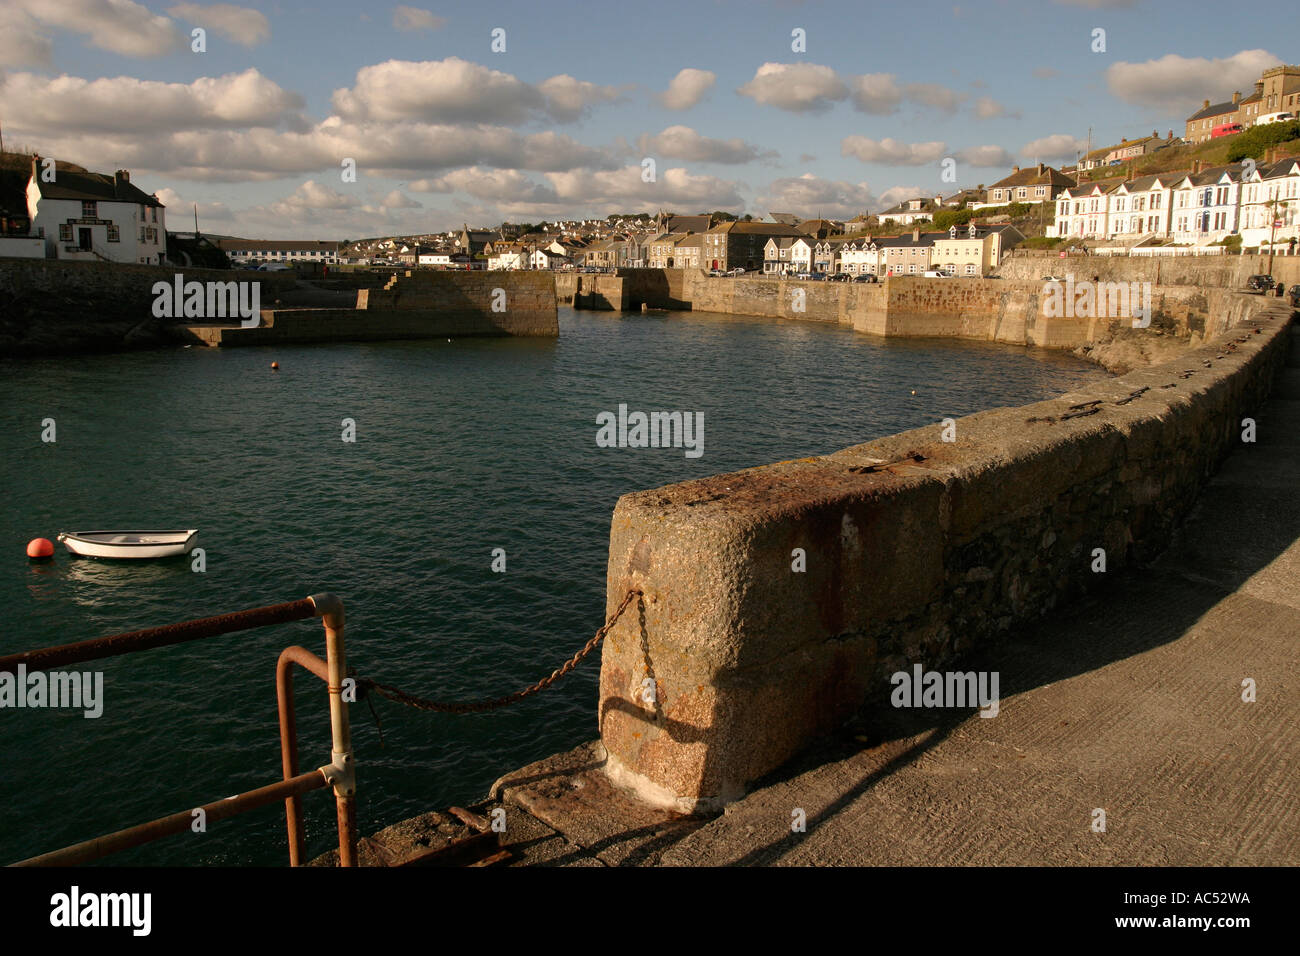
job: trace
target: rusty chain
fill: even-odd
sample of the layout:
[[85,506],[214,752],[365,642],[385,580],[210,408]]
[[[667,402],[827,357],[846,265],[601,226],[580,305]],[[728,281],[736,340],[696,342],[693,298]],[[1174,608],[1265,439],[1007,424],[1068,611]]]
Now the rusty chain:
[[420,710],[458,714],[483,712],[499,708],[523,699],[546,689],[572,670],[599,644],[636,596],[641,595],[641,591],[633,589],[628,591],[618,608],[589,641],[570,659],[550,674],[529,687],[506,696],[478,701],[460,702],[442,702],[419,697],[367,678],[356,678],[359,687],[385,698]]

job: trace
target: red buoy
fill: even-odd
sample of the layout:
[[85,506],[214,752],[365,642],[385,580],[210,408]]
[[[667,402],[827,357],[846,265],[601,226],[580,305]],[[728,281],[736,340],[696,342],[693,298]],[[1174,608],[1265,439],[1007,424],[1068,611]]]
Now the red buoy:
[[51,558],[54,553],[54,546],[52,542],[45,538],[35,538],[30,541],[27,546],[27,556],[32,559],[37,560],[42,560]]
[[272,370],[279,371],[279,365],[277,361],[273,361],[270,366]]

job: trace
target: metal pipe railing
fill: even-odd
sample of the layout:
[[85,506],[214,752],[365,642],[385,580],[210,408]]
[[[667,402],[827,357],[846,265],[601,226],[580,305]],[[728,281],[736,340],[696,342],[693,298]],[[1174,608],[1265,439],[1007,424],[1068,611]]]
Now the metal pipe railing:
[[[335,794],[339,833],[339,865],[356,866],[355,765],[351,744],[349,717],[343,695],[347,667],[344,645],[345,618],[342,601],[333,594],[322,593],[297,601],[0,657],[0,672],[14,673],[20,665],[29,670],[41,670],[166,646],[247,629],[321,616],[325,630],[327,655],[325,661],[300,646],[291,647],[282,653],[277,663],[277,699],[279,707],[283,781],[203,806],[206,821],[213,822],[284,799],[288,824],[291,865],[300,865],[305,836],[301,813],[301,794],[331,785]],[[291,666],[296,662],[327,682],[329,691],[331,728],[331,762],[315,771],[299,775]],[[70,865],[88,861],[191,829],[195,811],[187,810],[22,861],[17,866]]]
[[0,672],[15,672],[18,664],[24,664],[28,671],[49,669],[66,665],[161,647],[228,633],[320,616],[312,597],[301,600],[121,634],[0,657]]
[[[193,810],[177,813],[21,861],[14,866],[67,866],[90,862],[111,854],[142,845],[151,841],[190,830],[194,819]],[[201,809],[210,823],[272,803],[288,795],[299,795],[310,790],[323,788],[329,784],[321,771],[312,771],[295,777],[204,805]]]
[[[303,647],[295,645],[283,650],[277,662],[276,678],[283,779],[288,780],[298,775],[298,753],[292,665],[298,664],[329,684],[328,663]],[[301,865],[305,834],[300,793],[286,797],[285,804],[290,864],[295,867]]]

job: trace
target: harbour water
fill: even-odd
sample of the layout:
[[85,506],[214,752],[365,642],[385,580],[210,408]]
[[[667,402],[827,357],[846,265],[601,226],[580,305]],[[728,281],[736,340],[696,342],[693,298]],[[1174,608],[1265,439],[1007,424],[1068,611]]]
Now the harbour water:
[[[0,363],[0,458],[4,463],[0,605],[6,610],[0,652],[6,653],[335,591],[346,601],[348,654],[357,672],[425,696],[459,700],[503,695],[546,675],[587,640],[602,622],[609,519],[619,494],[680,480],[821,453],[978,409],[1041,400],[1104,374],[1095,367],[1063,354],[971,342],[876,339],[833,326],[693,313],[618,316],[561,309],[559,340],[509,339],[155,352]],[[0,864],[275,781],[280,775],[273,671],[279,650],[295,642],[323,654],[319,622],[301,622],[81,666],[104,672],[104,715],[88,720],[78,711],[0,709]],[[476,799],[502,773],[595,736],[597,655],[552,690],[502,711],[470,716],[430,715],[376,700],[384,744],[365,704],[352,709],[358,765],[358,821],[363,835],[418,812]],[[53,563],[29,565],[21,550],[28,539],[70,529],[200,527],[207,570],[196,574],[187,560],[134,565],[72,558],[60,546]],[[114,864],[279,864],[286,862],[283,815],[278,805],[113,858]],[[598,446],[597,417],[620,407],[703,414],[704,450]],[[300,747],[304,769],[329,761],[324,685],[298,677]],[[311,856],[334,845],[332,799],[318,792],[305,797]],[[54,419],[55,442],[42,442],[43,420]],[[491,569],[497,548],[505,550],[505,573]],[[355,421],[355,442],[342,441],[346,418]]]

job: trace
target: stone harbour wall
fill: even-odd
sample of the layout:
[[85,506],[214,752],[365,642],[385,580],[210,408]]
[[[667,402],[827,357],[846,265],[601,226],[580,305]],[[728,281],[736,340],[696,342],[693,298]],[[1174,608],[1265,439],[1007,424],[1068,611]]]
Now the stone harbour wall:
[[[818,457],[786,462],[625,495],[613,511],[607,578],[607,612],[611,613],[630,589],[641,589],[643,605],[620,619],[603,644],[598,723],[611,778],[649,802],[683,811],[715,810],[850,716],[866,701],[888,695],[890,674],[919,663],[932,670],[1156,555],[1222,458],[1241,442],[1242,422],[1264,400],[1285,357],[1291,312],[1280,300],[1233,294],[1231,310],[1208,321],[1206,343],[1181,351],[1177,359],[1104,380],[1050,401],[978,413],[955,420],[948,442],[941,422]],[[793,570],[796,548],[805,554],[806,571]],[[1103,551],[1107,570],[1093,571]]]
[[147,265],[31,259],[0,259],[0,356],[46,355],[171,346],[185,340],[184,319],[158,318],[153,315],[154,284],[160,281],[172,282],[178,273],[188,281],[255,281],[261,284],[260,299],[266,305],[295,286],[297,278],[288,273],[218,270]]

